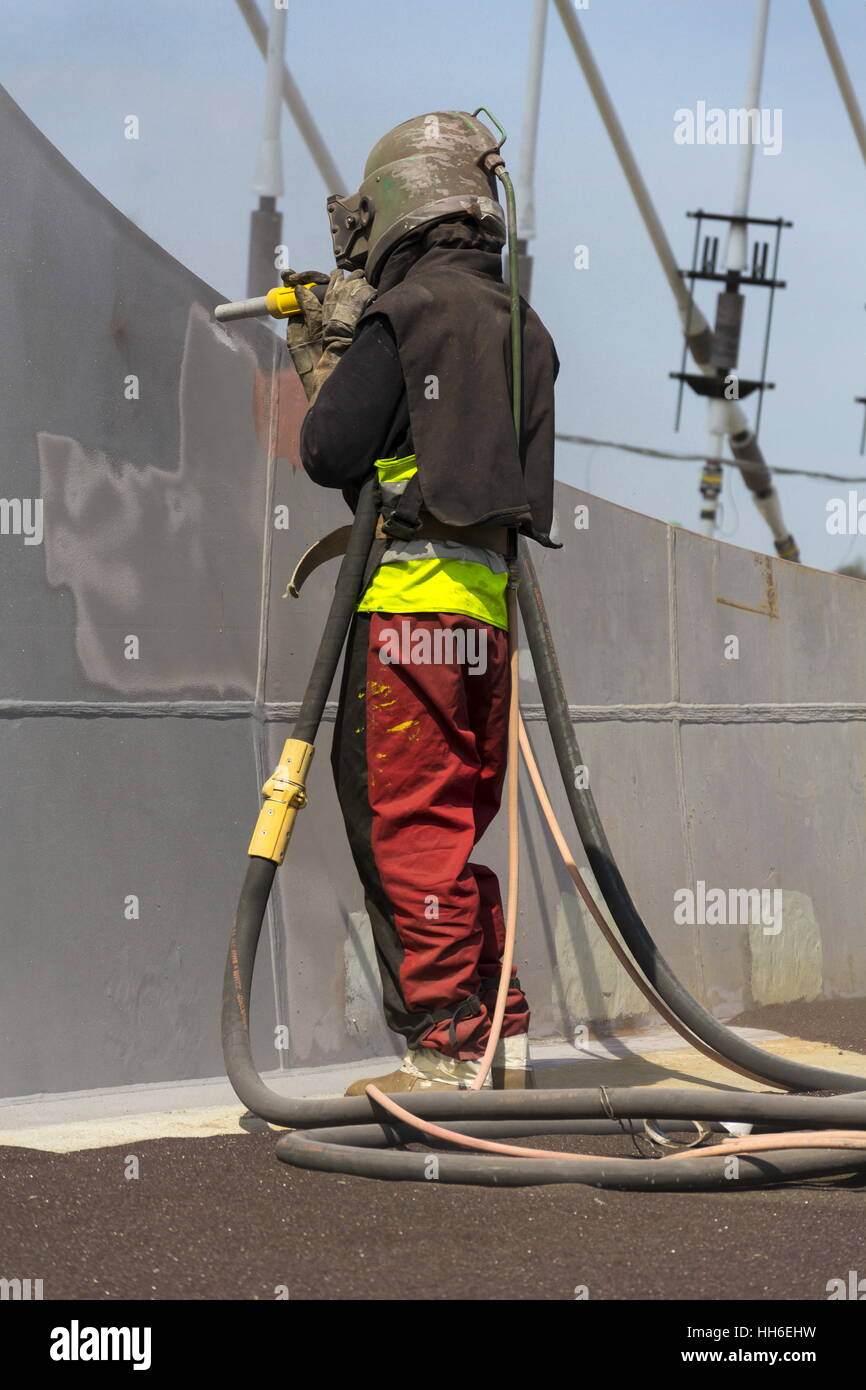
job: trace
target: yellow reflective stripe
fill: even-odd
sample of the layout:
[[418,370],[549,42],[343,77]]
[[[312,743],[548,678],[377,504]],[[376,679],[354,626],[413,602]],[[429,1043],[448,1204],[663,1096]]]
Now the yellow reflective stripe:
[[[495,574],[485,565],[467,561],[422,558],[417,560],[388,562],[378,566],[358,606],[358,611],[399,613],[432,612],[450,613],[474,618],[508,631],[506,591],[508,579],[507,573]],[[375,463],[381,485],[386,486],[408,480],[417,472],[416,454],[406,456],[377,459]]]
[[416,456],[412,454],[401,458],[394,458],[376,459],[375,464],[379,477],[380,484],[385,485],[407,480],[417,472]]
[[495,574],[485,565],[468,561],[434,559],[385,562],[375,572],[358,606],[358,611],[399,613],[430,612],[453,613],[478,619],[508,631],[506,592],[508,577],[506,573]]

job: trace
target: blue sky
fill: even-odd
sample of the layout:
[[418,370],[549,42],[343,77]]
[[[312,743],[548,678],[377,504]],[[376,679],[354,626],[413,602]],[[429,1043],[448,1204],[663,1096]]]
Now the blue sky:
[[[247,237],[263,104],[263,63],[233,0],[6,0],[0,8],[0,81],[42,130],[103,194],[174,255],[232,299],[245,293]],[[680,434],[673,433],[675,388],[667,373],[679,368],[680,338],[674,303],[556,13],[550,7],[537,172],[534,304],[554,334],[561,360],[557,425],[564,431],[692,453],[705,448],[705,404],[687,397]],[[866,476],[858,450],[862,414],[852,397],[866,394],[866,174],[806,0],[773,0],[762,103],[782,111],[783,145],[777,157],[756,153],[752,212],[795,222],[783,239],[780,273],[790,287],[777,297],[768,375],[778,386],[766,399],[761,437],[768,463]],[[532,0],[289,0],[287,58],[348,186],[356,187],[367,152],[386,129],[411,115],[437,108],[489,106],[511,133],[506,152],[517,167]],[[674,143],[674,111],[701,101],[726,108],[743,104],[753,0],[592,0],[579,15],[681,266],[689,261],[693,228],[686,209],[729,210],[735,182],[737,149]],[[629,507],[695,527],[698,465],[633,459],[616,451],[559,445],[557,476]],[[297,268],[331,265],[323,183],[286,114],[283,129],[286,184],[284,234]],[[778,491],[807,563],[831,569],[866,550],[866,537],[834,537],[825,532],[825,501],[848,490],[841,485],[781,477]],[[828,0],[828,9],[862,103],[866,107],[866,6],[859,0]],[[726,471],[723,533],[737,544],[770,551],[769,536],[738,477]],[[742,375],[757,375],[766,291],[749,291]],[[123,118],[139,116],[141,140],[123,139]],[[573,269],[575,245],[589,246],[590,269]]]

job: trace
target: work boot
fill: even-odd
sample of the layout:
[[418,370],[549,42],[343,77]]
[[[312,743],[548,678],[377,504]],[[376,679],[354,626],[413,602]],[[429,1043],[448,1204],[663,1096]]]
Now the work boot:
[[491,1072],[493,1089],[509,1089],[526,1090],[535,1088],[534,1075],[529,1050],[528,1034],[522,1034],[500,1039],[495,1052]]
[[[430,1048],[409,1048],[399,1069],[384,1076],[359,1080],[351,1084],[345,1092],[346,1097],[364,1095],[367,1085],[373,1085],[386,1094],[415,1091],[448,1090],[468,1089],[478,1073],[480,1062],[476,1060],[459,1061]],[[489,1075],[484,1084],[485,1088],[491,1086]]]

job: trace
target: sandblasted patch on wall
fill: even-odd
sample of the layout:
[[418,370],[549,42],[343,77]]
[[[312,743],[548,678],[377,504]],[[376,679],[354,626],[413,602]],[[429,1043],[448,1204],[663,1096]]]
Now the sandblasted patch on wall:
[[759,926],[749,926],[748,933],[751,962],[751,992],[756,1004],[773,1004],[815,999],[821,994],[823,981],[823,953],[821,932],[815,917],[812,901],[805,893],[782,891],[781,927],[774,935]]
[[[38,436],[47,584],[68,589],[75,603],[75,652],[88,679],[117,693],[144,695],[207,687],[225,692],[248,690],[255,673],[267,440],[259,442],[255,409],[256,358],[250,346],[214,325],[201,305],[193,304],[189,313],[177,399],[161,399],[153,408],[180,411],[180,458],[144,460],[115,457],[87,441],[43,433]],[[236,467],[236,485],[226,485],[226,456]],[[127,637],[139,639],[139,655],[130,659]]]
[[[647,1014],[649,1010],[646,1000],[619,964],[577,893],[564,893],[557,907],[555,933],[557,979],[554,983],[553,999],[555,1007],[566,1014],[565,1023],[568,1031],[593,1022]],[[612,924],[593,876],[581,868],[583,879],[606,920]]]

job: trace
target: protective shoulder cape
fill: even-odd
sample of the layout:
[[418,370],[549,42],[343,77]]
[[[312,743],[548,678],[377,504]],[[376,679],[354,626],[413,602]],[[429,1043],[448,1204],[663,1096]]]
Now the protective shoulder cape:
[[510,305],[508,289],[502,281],[500,256],[492,251],[433,244],[412,264],[401,281],[381,293],[364,314],[364,322],[377,316],[389,322],[396,341],[406,387],[412,434],[424,506],[442,522],[458,526],[491,523],[513,525],[544,545],[551,545],[554,469],[554,381],[559,366],[552,339],[534,310],[522,300],[523,351],[521,448],[518,452],[512,413],[510,354]]

